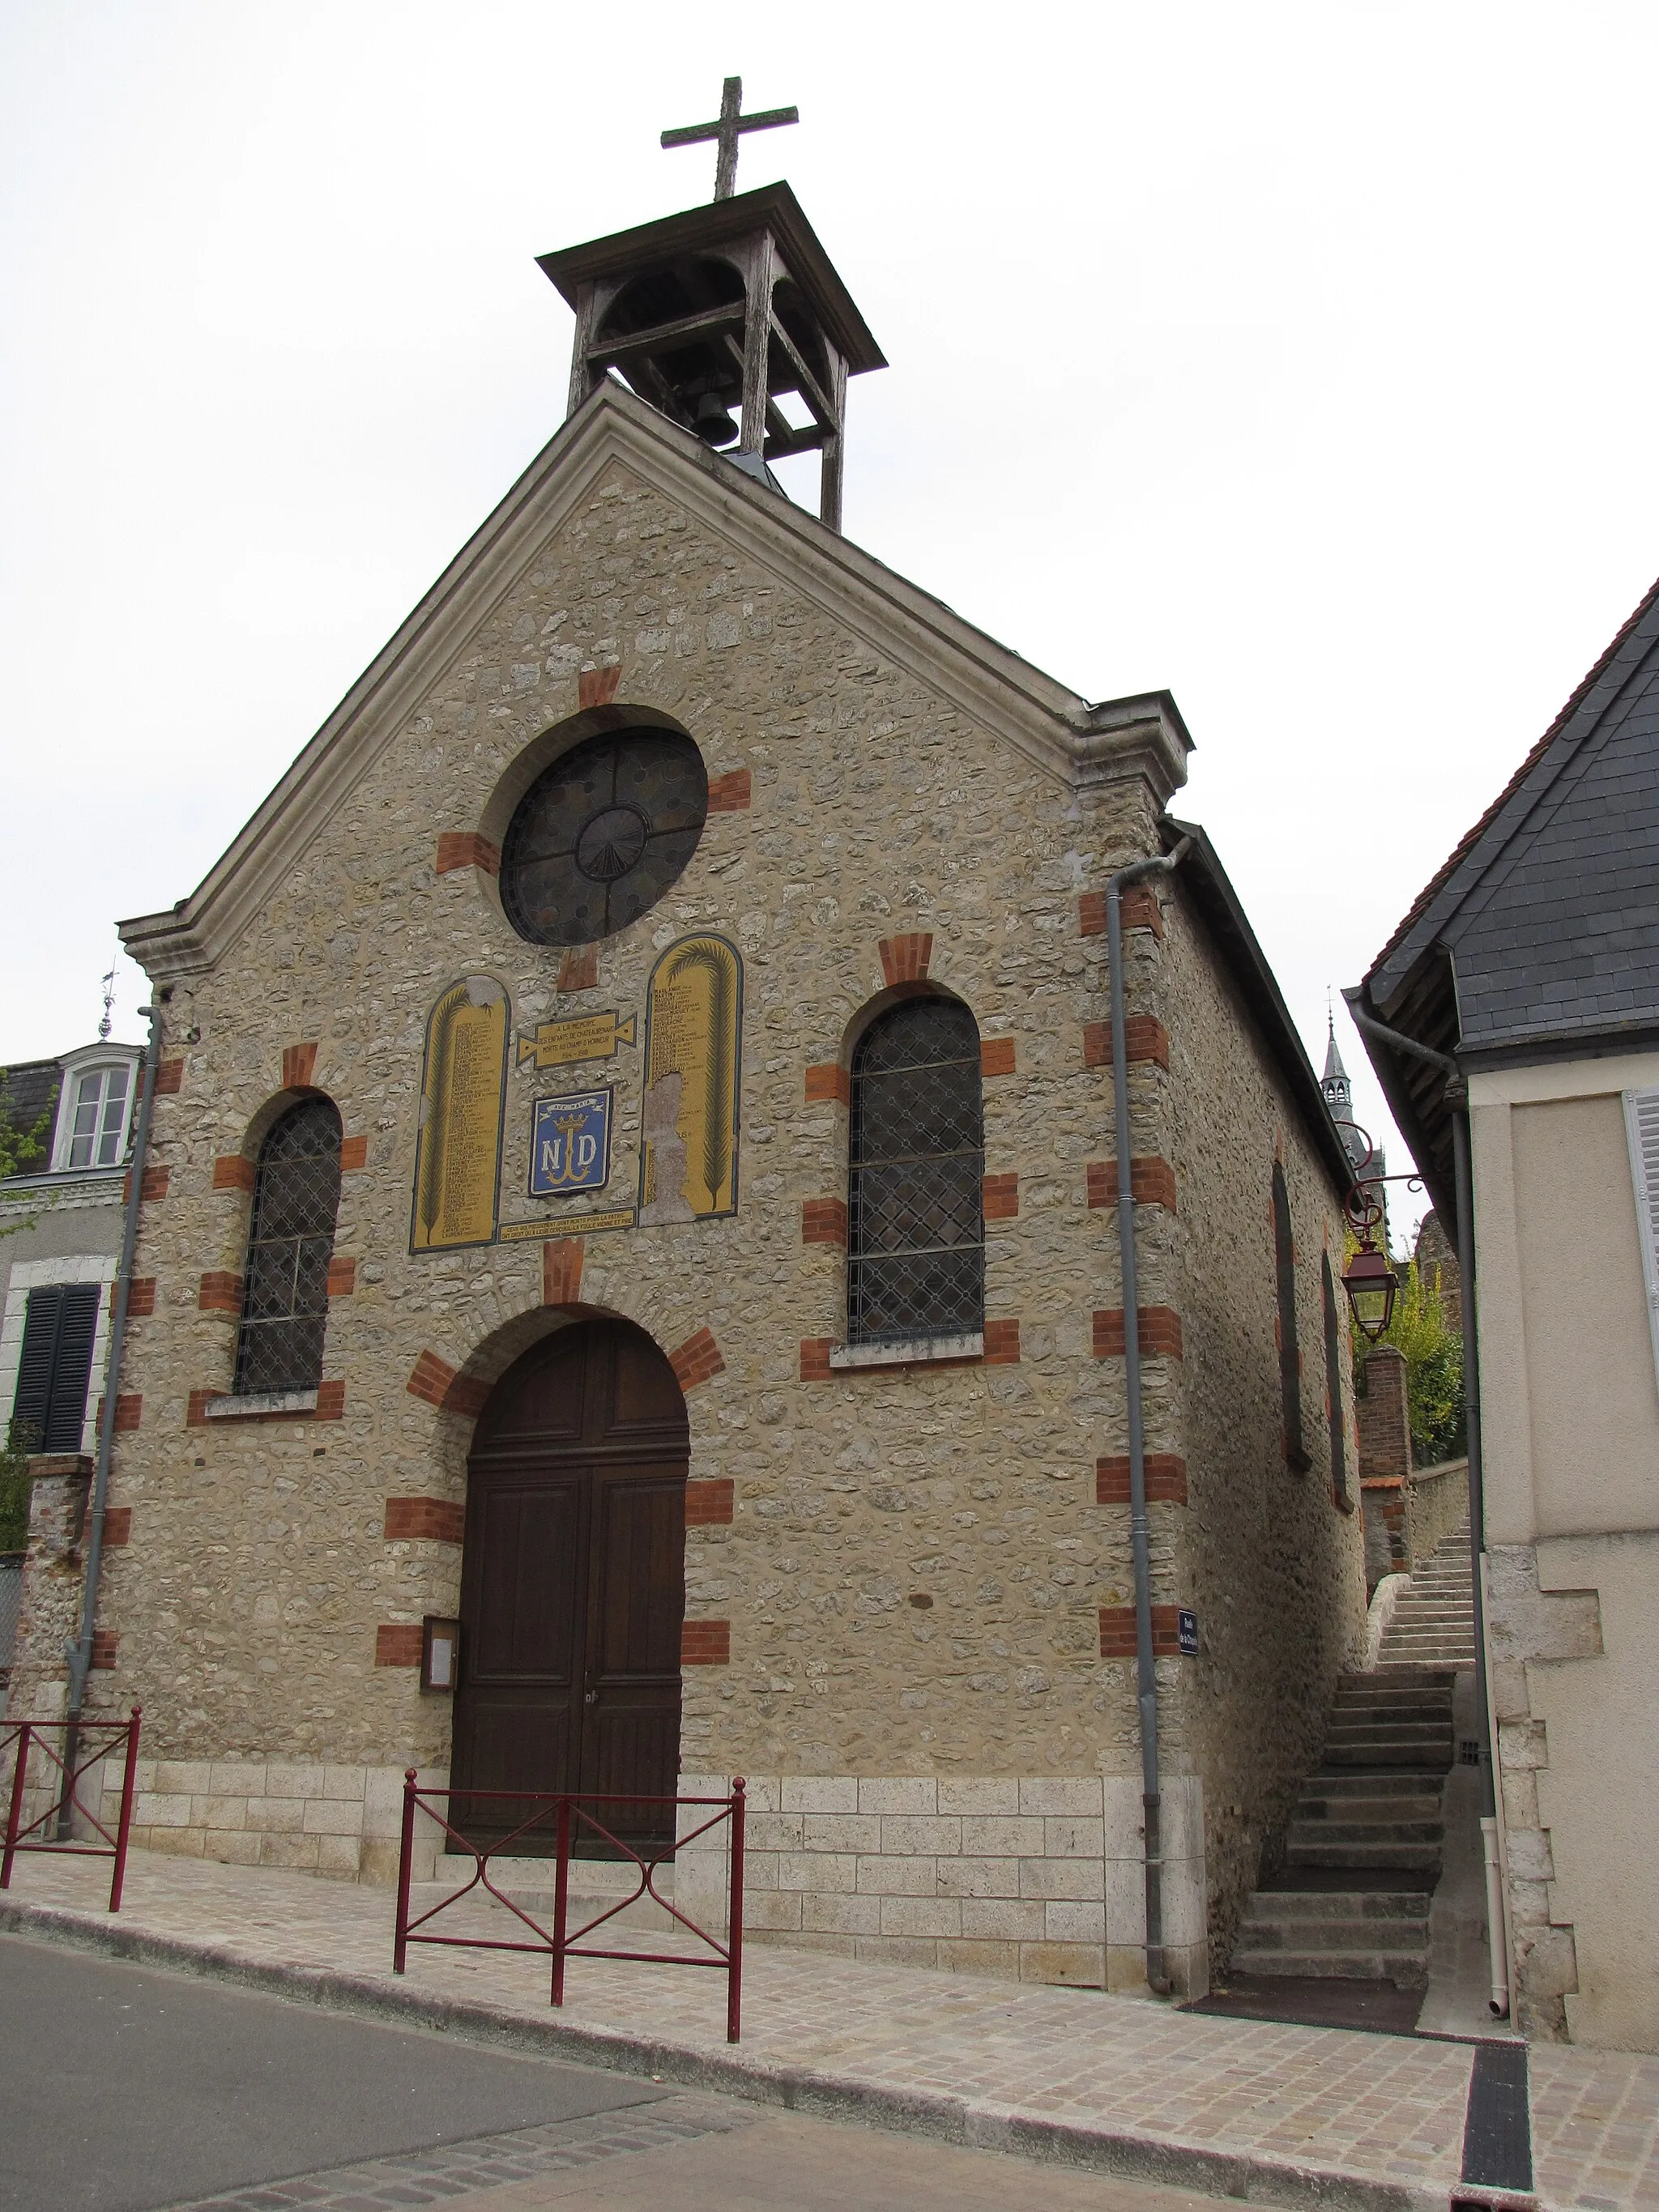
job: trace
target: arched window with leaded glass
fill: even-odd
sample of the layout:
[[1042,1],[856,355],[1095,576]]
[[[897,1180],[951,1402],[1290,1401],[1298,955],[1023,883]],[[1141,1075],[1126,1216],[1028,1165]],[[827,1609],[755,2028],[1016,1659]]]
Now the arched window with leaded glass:
[[848,1310],[848,1342],[868,1344],[982,1331],[984,1316],[983,1149],[981,1052],[978,1027],[969,1008],[951,999],[920,998],[903,1001],[877,1018],[858,1042],[851,1069]]
[[340,1193],[342,1123],[334,1104],[324,1097],[312,1097],[285,1112],[271,1127],[261,1148],[256,1174],[234,1382],[236,1395],[314,1389],[320,1380],[327,1313],[327,1280]]

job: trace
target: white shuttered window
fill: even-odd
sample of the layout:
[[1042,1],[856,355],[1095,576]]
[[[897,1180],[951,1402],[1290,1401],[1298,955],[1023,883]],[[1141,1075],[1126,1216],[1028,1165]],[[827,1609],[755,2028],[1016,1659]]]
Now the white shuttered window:
[[1625,1091],[1623,1097],[1631,1158],[1643,1269],[1656,1366],[1656,1379],[1659,1382],[1659,1088]]

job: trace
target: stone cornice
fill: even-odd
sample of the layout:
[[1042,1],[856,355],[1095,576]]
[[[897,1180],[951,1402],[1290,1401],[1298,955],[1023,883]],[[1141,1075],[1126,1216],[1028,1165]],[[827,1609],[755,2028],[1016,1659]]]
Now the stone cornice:
[[617,465],[678,501],[698,524],[764,567],[866,644],[921,680],[1059,783],[1078,791],[1128,779],[1144,779],[1159,807],[1183,781],[1189,738],[1167,692],[1091,706],[799,507],[750,478],[614,381],[606,382],[559,431],[392,638],[271,791],[195,892],[171,910],[123,922],[122,943],[157,983],[210,969],[237,940],[314,837],[404,730],[409,718],[531,562],[609,468]]

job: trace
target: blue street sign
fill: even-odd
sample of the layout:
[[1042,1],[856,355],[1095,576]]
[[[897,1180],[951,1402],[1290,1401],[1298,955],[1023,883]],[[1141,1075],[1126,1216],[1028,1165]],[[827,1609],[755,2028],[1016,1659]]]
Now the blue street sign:
[[1179,1651],[1183,1655],[1194,1656],[1200,1650],[1197,1613],[1193,1610],[1180,1607],[1177,1611],[1177,1634]]

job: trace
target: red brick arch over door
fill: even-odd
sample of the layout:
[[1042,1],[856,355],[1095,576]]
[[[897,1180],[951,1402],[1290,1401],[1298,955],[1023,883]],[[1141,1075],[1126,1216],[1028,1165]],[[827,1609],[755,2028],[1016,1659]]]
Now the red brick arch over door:
[[[641,1330],[623,1321],[595,1318],[559,1330],[526,1352],[496,1383],[477,1422],[471,1455],[463,1571],[461,1658],[452,1778],[457,1789],[568,1790],[672,1796],[678,1789],[688,1420],[682,1391],[666,1358]],[[673,1811],[594,1806],[617,1833],[654,1843],[672,1840]],[[505,1799],[475,1807],[456,1823],[482,1838],[497,1838],[520,1818]],[[551,1826],[531,1850],[552,1847]]]

